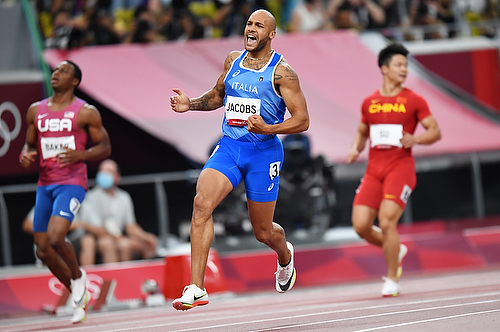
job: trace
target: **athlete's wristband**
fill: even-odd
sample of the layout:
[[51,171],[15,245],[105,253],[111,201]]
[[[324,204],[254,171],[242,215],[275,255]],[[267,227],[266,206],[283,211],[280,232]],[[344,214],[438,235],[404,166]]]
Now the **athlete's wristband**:
[[22,158],[26,153],[27,155],[27,151],[26,150],[22,150],[19,156],[19,161],[21,164]]

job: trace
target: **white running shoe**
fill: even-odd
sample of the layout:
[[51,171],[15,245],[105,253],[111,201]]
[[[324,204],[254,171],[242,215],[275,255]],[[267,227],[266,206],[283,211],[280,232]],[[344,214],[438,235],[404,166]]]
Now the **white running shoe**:
[[184,288],[182,297],[175,299],[172,303],[173,307],[177,310],[187,310],[192,308],[196,306],[205,305],[209,303],[208,294],[205,289],[201,289],[197,286],[193,284],[189,285],[184,287]]
[[71,319],[71,323],[74,324],[82,322],[85,320],[87,316],[88,304],[90,302],[91,296],[90,292],[86,291],[82,305],[75,308],[74,307],[74,312],[72,317]]
[[406,245],[402,244],[400,244],[400,247],[398,257],[398,262],[397,277],[400,278],[402,274],[403,270],[403,266],[402,266],[404,258],[405,258],[408,252],[408,249]]
[[283,293],[291,289],[295,283],[296,277],[296,272],[294,266],[294,250],[293,245],[289,242],[287,242],[287,247],[291,253],[291,259],[289,263],[284,267],[280,265],[278,260],[278,265],[277,272],[275,272],[276,278],[276,290],[281,293]]
[[73,305],[74,308],[82,306],[84,302],[86,294],[87,289],[86,286],[86,273],[81,267],[80,269],[81,273],[81,277],[77,279],[73,279],[69,282],[71,282],[71,291],[72,295]]
[[384,285],[381,292],[383,297],[398,296],[399,294],[399,283],[392,280],[384,276],[383,278],[382,276],[382,280],[384,280]]

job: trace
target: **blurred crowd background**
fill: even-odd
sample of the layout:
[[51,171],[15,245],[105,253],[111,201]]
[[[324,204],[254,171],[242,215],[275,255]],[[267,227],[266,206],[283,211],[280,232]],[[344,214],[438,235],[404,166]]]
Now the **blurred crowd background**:
[[[182,41],[207,38],[219,38],[242,35],[247,18],[254,9],[263,8],[273,13],[277,20],[279,32],[290,33],[304,33],[313,31],[339,29],[376,30],[383,33],[388,38],[402,41],[460,37],[466,35],[483,35],[493,38],[497,37],[496,25],[487,23],[498,17],[499,4],[497,0],[37,0],[36,5],[40,25],[46,47],[68,49],[85,46],[127,43],[151,43],[167,41]],[[461,28],[465,26],[474,28]]]

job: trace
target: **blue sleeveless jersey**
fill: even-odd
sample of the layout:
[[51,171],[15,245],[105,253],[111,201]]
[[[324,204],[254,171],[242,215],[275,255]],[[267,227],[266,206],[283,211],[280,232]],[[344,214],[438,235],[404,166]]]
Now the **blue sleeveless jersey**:
[[[259,70],[248,69],[241,64],[247,53],[246,49],[238,58],[234,60],[229,71],[224,79],[225,89],[224,105],[226,111],[231,111],[227,109],[235,108],[231,105],[228,105],[228,96],[231,97],[260,100],[260,115],[267,124],[274,124],[283,122],[286,108],[283,98],[277,94],[274,84],[274,75],[276,67],[282,58],[281,54],[274,52],[267,65]],[[222,131],[224,135],[240,141],[256,142],[269,140],[276,135],[265,135],[252,133],[248,131],[247,126],[235,126],[227,124],[226,113],[225,111],[222,127]],[[252,114],[252,107],[246,106],[246,111]],[[245,112],[245,108],[241,107],[235,111]]]

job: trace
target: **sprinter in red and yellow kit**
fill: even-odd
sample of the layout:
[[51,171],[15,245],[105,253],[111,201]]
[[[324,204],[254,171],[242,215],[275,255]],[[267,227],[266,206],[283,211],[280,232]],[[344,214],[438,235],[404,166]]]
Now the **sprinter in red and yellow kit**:
[[[388,267],[387,276],[382,278],[385,282],[382,291],[382,296],[397,296],[399,292],[399,281],[402,271],[402,262],[408,251],[407,247],[400,243],[397,226],[409,198],[416,185],[415,163],[412,154],[412,147],[417,144],[429,145],[440,139],[441,134],[437,121],[431,113],[426,101],[416,93],[402,86],[407,76],[408,70],[407,58],[408,50],[399,44],[391,44],[379,52],[378,61],[383,77],[383,84],[380,89],[365,99],[362,105],[362,118],[347,160],[349,164],[356,161],[368,139],[370,143],[369,158],[367,168],[353,202],[352,221],[355,231],[368,242],[382,248]],[[419,121],[426,130],[420,135],[413,135]],[[378,217],[378,227],[373,224]]]

